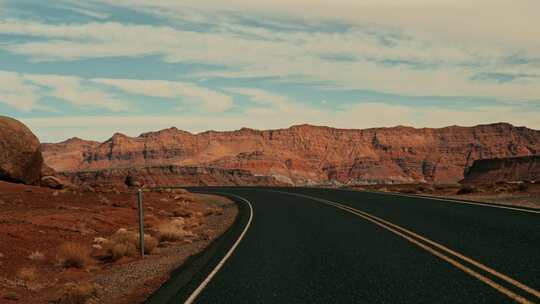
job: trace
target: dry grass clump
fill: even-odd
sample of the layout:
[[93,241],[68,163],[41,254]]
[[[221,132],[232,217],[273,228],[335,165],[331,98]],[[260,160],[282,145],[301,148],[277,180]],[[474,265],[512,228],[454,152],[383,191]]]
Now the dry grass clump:
[[185,231],[180,226],[173,223],[165,223],[158,226],[159,238],[160,242],[173,242],[182,240],[185,236]]
[[13,292],[9,292],[5,294],[3,298],[10,301],[18,301],[19,299],[19,297],[17,293]]
[[60,297],[53,303],[62,304],[85,304],[90,303],[91,300],[96,298],[101,288],[98,284],[90,283],[68,283],[62,288]]
[[45,258],[44,254],[39,251],[33,251],[28,257],[28,259],[36,261],[41,260],[43,260]]
[[38,276],[37,273],[36,268],[27,268],[25,267],[18,270],[17,274],[16,274],[19,279],[26,281],[32,282],[36,280]]
[[159,243],[158,239],[155,238],[151,236],[146,236],[145,234],[144,241],[144,250],[145,254],[150,254],[154,252],[157,247],[158,247]]
[[[103,247],[107,256],[111,258],[111,260],[116,261],[124,257],[134,257],[139,253],[138,249],[140,249],[140,242],[138,233],[131,232],[124,229],[114,234],[108,241],[103,244]],[[147,254],[151,254],[157,247],[159,243],[157,239],[149,235],[144,235],[144,252]]]
[[194,215],[193,211],[188,209],[182,208],[177,208],[173,210],[173,215],[176,217],[190,218],[191,217]]
[[120,229],[107,241],[103,245],[106,255],[114,261],[116,261],[124,257],[132,257],[137,255],[137,246],[138,238],[136,234],[128,231],[124,229]]
[[409,188],[402,188],[397,190],[399,193],[408,194],[417,194],[418,192],[417,190]]
[[460,195],[475,193],[479,190],[475,187],[470,185],[464,185],[458,190],[457,194]]
[[69,267],[84,268],[90,264],[91,262],[90,250],[84,246],[78,243],[68,242],[61,245],[58,252],[58,262],[64,267]]
[[149,214],[144,216],[144,226],[148,228],[156,227],[159,223],[160,221],[155,215]]

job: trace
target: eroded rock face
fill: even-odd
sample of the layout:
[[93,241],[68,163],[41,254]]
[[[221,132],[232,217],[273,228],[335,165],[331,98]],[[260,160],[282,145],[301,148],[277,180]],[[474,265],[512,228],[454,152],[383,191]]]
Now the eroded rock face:
[[492,184],[498,182],[523,182],[527,181],[531,182],[540,181],[540,155],[536,155],[534,156],[530,156],[506,158],[486,159],[475,161],[471,167],[466,171],[465,178],[461,183],[468,184]]
[[20,122],[14,119],[0,115],[0,180],[11,182],[15,182],[29,184],[35,184],[39,182],[41,177],[41,173],[43,166],[43,160],[40,148],[40,143],[37,137],[32,133],[30,129]]
[[146,133],[134,138],[118,134],[102,144],[78,140],[76,144],[67,142],[42,146],[47,164],[57,170],[66,171],[86,170],[164,165],[195,166],[248,170],[256,175],[271,176],[283,182],[298,184],[342,183],[347,184],[422,182],[455,182],[462,179],[464,170],[476,159],[532,155],[540,152],[540,131],[533,130],[502,123],[472,127],[459,127],[455,126],[437,129],[417,129],[408,127],[380,128],[362,130],[321,127],[306,125],[294,126],[287,129],[261,131],[249,129],[227,132],[210,131],[198,134],[193,134],[173,128],[155,132]]
[[[87,186],[94,187],[98,189],[113,189],[123,190],[129,187],[155,187],[176,186],[180,185],[185,186],[236,186],[240,185],[251,186],[283,186],[285,184],[271,177],[263,176],[256,176],[246,170],[199,167],[169,166],[153,166],[151,167],[129,168],[106,169],[90,171],[70,172],[58,173],[62,178],[68,180],[72,183],[79,186]],[[125,182],[129,179],[134,180],[133,185]]]

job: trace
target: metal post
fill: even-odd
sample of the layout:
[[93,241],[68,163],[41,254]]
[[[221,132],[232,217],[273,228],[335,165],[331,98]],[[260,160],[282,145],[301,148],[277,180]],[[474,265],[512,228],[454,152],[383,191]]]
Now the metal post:
[[141,257],[144,257],[145,252],[144,251],[144,222],[143,201],[143,194],[142,189],[138,189],[138,199],[139,219],[139,233],[140,247],[140,251]]

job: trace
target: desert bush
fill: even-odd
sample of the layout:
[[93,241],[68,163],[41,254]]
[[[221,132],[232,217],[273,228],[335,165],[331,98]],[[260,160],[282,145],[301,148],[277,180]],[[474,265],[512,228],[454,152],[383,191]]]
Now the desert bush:
[[136,248],[133,244],[125,243],[114,243],[109,245],[106,250],[113,261],[116,261],[124,257],[131,257],[136,256],[137,252]]
[[78,243],[68,242],[61,245],[58,252],[58,262],[64,267],[68,267],[85,268],[91,261],[90,253],[89,249],[82,245]]
[[159,233],[159,241],[162,242],[164,241],[171,242],[182,240],[184,238],[185,234],[184,230],[180,226],[170,223],[166,223],[159,225],[158,229]]
[[53,303],[62,304],[86,304],[92,299],[97,297],[99,292],[102,288],[98,284],[90,283],[68,283],[62,288],[60,297]]
[[464,185],[458,190],[457,194],[460,195],[469,194],[477,192],[479,190],[475,187],[470,185]]
[[[139,235],[136,233],[128,231],[124,229],[125,230],[120,230],[114,235],[108,241],[103,244],[103,248],[107,256],[111,258],[111,260],[116,261],[124,257],[133,257],[137,255],[140,248],[140,244]],[[144,249],[145,253],[150,254],[157,248],[159,241],[155,238],[149,235],[144,234]]]
[[127,256],[131,257],[137,254],[136,245],[138,241],[138,237],[135,233],[127,231],[126,229],[119,229],[110,239],[104,242],[102,246],[107,256],[111,258],[114,262],[122,258]]
[[441,184],[435,184],[434,187],[435,190],[440,191],[445,190],[449,187],[447,185]]
[[154,215],[150,214],[144,216],[144,226],[149,228],[154,227],[156,227],[159,223],[160,222],[158,218]]
[[396,190],[400,193],[407,194],[417,194],[417,190],[408,188],[404,188]]
[[159,242],[158,239],[155,238],[151,236],[145,236],[144,239],[144,250],[145,254],[149,254],[153,253],[158,246]]
[[177,208],[173,210],[173,214],[175,217],[179,217],[188,218],[193,216],[193,211],[183,208]]
[[33,268],[28,268],[24,267],[17,271],[17,277],[22,280],[32,282],[36,280],[38,275],[37,274],[36,268],[32,267]]
[[518,184],[517,189],[517,190],[522,192],[527,191],[529,187],[529,183],[526,182]]
[[36,261],[39,260],[43,260],[45,258],[44,254],[39,251],[33,251],[28,257],[28,259]]
[[4,299],[12,301],[18,301],[19,299],[19,297],[17,293],[13,292],[9,292],[4,295]]

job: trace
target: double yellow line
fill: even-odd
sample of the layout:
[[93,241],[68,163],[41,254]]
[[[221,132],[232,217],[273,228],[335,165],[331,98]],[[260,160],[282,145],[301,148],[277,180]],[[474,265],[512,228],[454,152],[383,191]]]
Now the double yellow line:
[[353,214],[401,237],[415,245],[427,251],[433,255],[447,262],[455,267],[472,276],[510,298],[518,303],[527,304],[535,303],[519,295],[482,274],[463,264],[459,259],[472,265],[527,293],[533,295],[540,300],[540,292],[524,284],[481,263],[460,253],[450,249],[445,246],[402,227],[360,210],[338,203],[319,198],[301,194],[279,191],[272,191],[306,198],[320,202],[343,210]]

